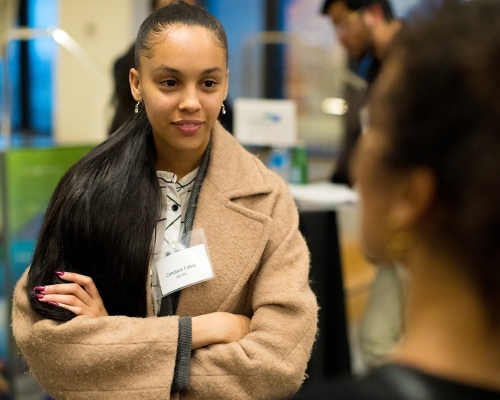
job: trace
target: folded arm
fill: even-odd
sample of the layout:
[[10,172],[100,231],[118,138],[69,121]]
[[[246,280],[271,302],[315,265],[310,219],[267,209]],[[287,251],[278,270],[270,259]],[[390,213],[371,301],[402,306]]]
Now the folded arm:
[[193,352],[191,363],[191,378],[189,391],[181,394],[181,398],[209,398],[216,392],[218,399],[272,399],[289,397],[297,391],[305,377],[305,371],[317,330],[317,305],[315,297],[309,286],[309,254],[304,240],[298,230],[298,217],[296,207],[286,188],[283,189],[284,194],[277,199],[272,214],[272,232],[267,246],[263,254],[260,267],[255,273],[251,300],[253,313],[250,326],[250,333],[237,342],[226,344],[218,344],[199,349]]
[[[69,309],[78,316],[65,323],[42,318],[31,310],[26,292],[26,272],[17,285],[14,295],[13,322],[14,336],[34,375],[45,390],[56,398],[84,398],[90,396],[94,398],[112,399],[123,396],[148,396],[164,398],[171,391],[176,364],[178,345],[179,318],[175,316],[156,318],[133,318],[121,316],[108,316],[97,291],[90,278],[75,274],[67,273],[62,278],[72,283],[47,286],[37,290],[40,301],[57,301],[57,306]],[[217,312],[192,318],[192,349],[215,343],[227,343],[240,339],[248,333],[249,321],[247,317],[221,312]]]

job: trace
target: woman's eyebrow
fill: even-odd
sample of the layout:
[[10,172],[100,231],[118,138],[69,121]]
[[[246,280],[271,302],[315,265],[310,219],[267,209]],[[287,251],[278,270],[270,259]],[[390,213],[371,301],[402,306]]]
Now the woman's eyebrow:
[[154,72],[161,70],[167,71],[168,72],[177,74],[181,74],[181,71],[180,71],[176,69],[163,64],[160,65],[154,68],[153,69]]
[[217,67],[212,67],[214,68],[209,68],[202,71],[202,73],[203,75],[212,73],[217,72],[224,72],[221,68]]
[[[153,72],[160,71],[165,71],[169,72],[173,74],[183,74],[183,72],[177,69],[170,67],[166,65],[163,64],[153,68]],[[210,74],[216,72],[225,72],[219,67],[211,67],[213,68],[208,68],[202,71],[201,70],[201,75],[205,75]]]

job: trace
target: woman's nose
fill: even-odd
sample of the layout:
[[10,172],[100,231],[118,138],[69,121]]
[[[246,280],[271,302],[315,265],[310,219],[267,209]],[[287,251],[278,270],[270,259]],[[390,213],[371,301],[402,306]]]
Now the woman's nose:
[[184,92],[180,104],[179,102],[179,107],[182,111],[193,112],[198,111],[201,107],[196,88],[186,88]]

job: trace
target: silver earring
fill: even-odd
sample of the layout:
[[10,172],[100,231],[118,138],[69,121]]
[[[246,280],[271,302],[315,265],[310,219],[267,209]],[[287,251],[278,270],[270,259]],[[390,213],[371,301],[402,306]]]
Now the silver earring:
[[224,103],[222,103],[222,114],[224,114],[225,115],[227,111],[226,110]]
[[139,108],[140,102],[137,102],[135,106],[134,112],[137,114],[139,112]]

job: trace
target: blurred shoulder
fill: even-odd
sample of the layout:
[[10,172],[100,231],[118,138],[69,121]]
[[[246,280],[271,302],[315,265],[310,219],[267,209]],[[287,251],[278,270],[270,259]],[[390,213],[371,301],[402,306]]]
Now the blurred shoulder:
[[388,364],[375,369],[366,376],[360,379],[341,380],[327,383],[316,384],[312,383],[308,386],[303,388],[294,399],[315,399],[320,400],[325,399],[362,400],[396,400],[419,399],[460,400],[473,400],[477,399],[488,400],[500,400],[500,392],[491,391],[483,388],[471,386],[464,383],[435,376],[407,366],[396,364]]

